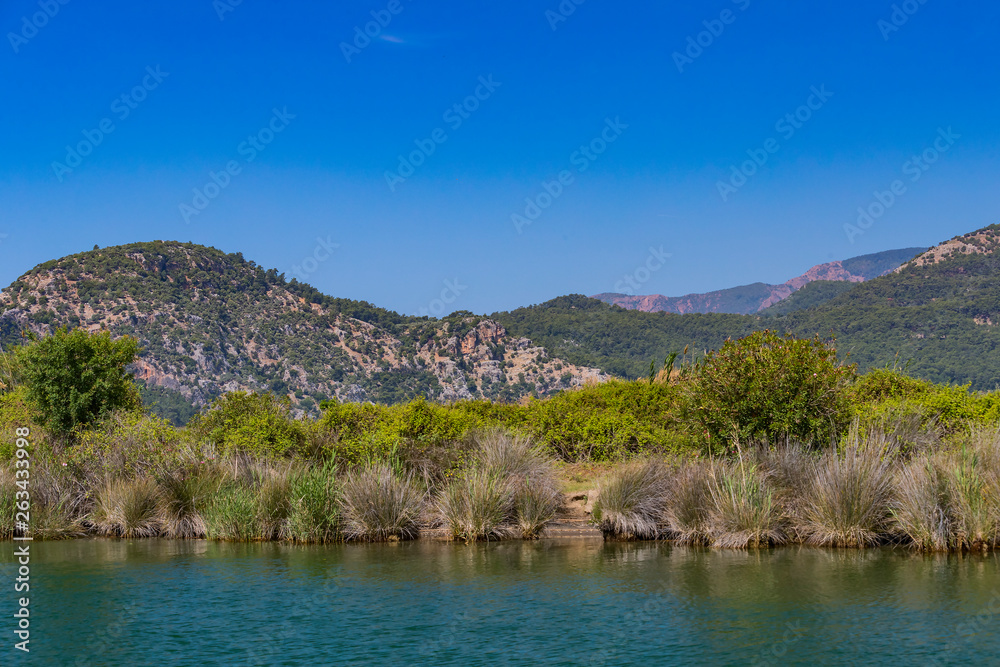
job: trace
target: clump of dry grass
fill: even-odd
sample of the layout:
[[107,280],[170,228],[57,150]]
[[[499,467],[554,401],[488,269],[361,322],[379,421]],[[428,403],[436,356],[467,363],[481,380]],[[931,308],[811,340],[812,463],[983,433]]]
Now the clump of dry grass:
[[787,541],[785,515],[768,483],[767,475],[754,464],[741,460],[736,462],[719,462],[712,466],[708,484],[711,501],[708,517],[708,533],[714,545],[726,548],[740,548],[759,547],[782,544]]
[[204,538],[207,534],[207,526],[203,515],[223,482],[222,476],[214,466],[200,466],[191,463],[161,471],[157,479],[163,494],[163,520],[165,536],[169,538]]
[[892,509],[895,531],[910,542],[917,549],[931,551],[941,551],[949,549],[953,543],[948,481],[938,461],[931,457],[922,457],[908,463],[898,471],[895,481],[895,497]]
[[895,450],[855,439],[840,453],[835,450],[828,451],[817,463],[814,476],[803,499],[802,523],[797,527],[808,543],[819,545],[841,547],[864,547],[876,545],[885,538],[889,530],[892,506]]
[[437,504],[438,513],[454,538],[467,541],[507,539],[513,537],[528,539],[536,538],[561,507],[562,501],[553,463],[541,448],[525,437],[493,430],[477,434],[470,462],[464,471],[443,490]]
[[662,517],[666,529],[672,539],[680,543],[705,545],[710,542],[708,530],[708,516],[711,494],[709,487],[709,464],[702,462],[690,462],[683,465],[674,473],[669,481],[669,488]]
[[163,509],[163,497],[155,481],[148,476],[131,480],[117,478],[110,478],[101,485],[96,494],[94,508],[91,513],[90,521],[94,530],[100,535],[130,538],[159,536],[163,529],[162,515]]
[[511,520],[516,508],[515,490],[511,482],[495,471],[476,467],[467,471],[444,489],[438,501],[438,512],[453,538],[471,542],[481,540],[489,541],[506,539],[516,536],[517,532]]
[[343,484],[343,511],[345,535],[349,540],[382,541],[416,538],[419,533],[419,522],[423,507],[423,494],[410,475],[399,474],[385,463],[374,463],[348,475]]
[[617,469],[600,484],[597,500],[594,505],[593,516],[606,538],[623,539],[651,539],[660,536],[670,485],[670,470],[662,460],[651,458],[626,464]]

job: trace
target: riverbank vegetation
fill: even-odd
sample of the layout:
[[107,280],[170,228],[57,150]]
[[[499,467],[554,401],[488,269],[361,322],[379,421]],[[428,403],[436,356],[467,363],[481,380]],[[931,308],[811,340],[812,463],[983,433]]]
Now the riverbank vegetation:
[[600,488],[593,519],[609,539],[671,539],[686,543],[738,548],[797,543],[842,547],[900,544],[933,551],[996,548],[1000,519],[1000,394],[915,380],[896,367],[862,373],[838,360],[831,342],[758,332],[694,359],[673,353],[640,381],[613,380],[515,404],[465,401],[442,405],[420,400],[393,406],[326,402],[318,419],[303,418],[285,398],[268,393],[232,392],[213,402],[182,429],[142,411],[127,369],[138,348],[134,340],[76,330],[25,343],[0,357],[0,539],[12,537],[16,507],[15,428],[30,428],[30,531],[37,539],[89,535],[310,542],[403,540],[416,537],[422,528],[440,528],[450,538],[468,541],[538,537],[564,504],[559,470],[587,461],[609,472],[600,482],[579,481]]

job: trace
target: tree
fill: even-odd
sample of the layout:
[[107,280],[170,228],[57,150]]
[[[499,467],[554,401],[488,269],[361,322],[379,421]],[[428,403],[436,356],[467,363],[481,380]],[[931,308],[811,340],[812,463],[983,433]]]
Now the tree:
[[835,349],[818,338],[799,339],[765,330],[734,341],[728,339],[721,349],[707,354],[699,364],[691,398],[695,412],[702,426],[715,442],[726,442],[735,437],[744,442],[759,440],[774,442],[784,437],[791,437],[804,442],[821,443],[829,441],[850,418],[850,403],[847,389],[856,372],[855,366],[838,364]]
[[51,335],[13,349],[18,380],[25,386],[28,402],[39,415],[40,421],[55,433],[66,434],[78,427],[88,425],[118,409],[141,409],[140,392],[125,367],[135,360],[140,350],[138,342],[128,335],[113,341],[109,332],[91,333],[81,329],[71,330],[60,328]]

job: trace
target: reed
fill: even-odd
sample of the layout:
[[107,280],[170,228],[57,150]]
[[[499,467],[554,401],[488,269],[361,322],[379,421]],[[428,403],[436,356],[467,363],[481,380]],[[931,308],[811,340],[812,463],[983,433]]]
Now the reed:
[[512,524],[511,519],[515,512],[515,490],[511,482],[496,471],[476,467],[467,471],[444,489],[438,500],[437,512],[453,538],[470,542],[508,539],[517,535],[517,531]]

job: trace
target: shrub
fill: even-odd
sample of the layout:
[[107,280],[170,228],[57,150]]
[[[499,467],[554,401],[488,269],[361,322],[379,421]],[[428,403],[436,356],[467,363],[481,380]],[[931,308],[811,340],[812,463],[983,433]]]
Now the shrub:
[[95,531],[102,535],[129,538],[157,536],[162,532],[162,496],[154,480],[148,477],[131,480],[116,478],[108,479],[97,491],[94,509],[91,514],[91,522]]
[[349,474],[344,482],[343,491],[343,512],[346,537],[352,540],[381,541],[416,538],[419,532],[419,522],[423,506],[423,494],[410,477],[398,474],[387,464],[374,464]]
[[829,442],[850,419],[850,406],[847,388],[856,368],[838,364],[835,349],[818,338],[798,339],[764,330],[735,341],[727,340],[720,350],[708,353],[701,362],[687,394],[690,411],[714,443],[724,443],[735,437],[744,442],[763,440],[774,443],[784,438],[820,444]]
[[781,544],[787,541],[783,512],[767,482],[766,476],[754,463],[738,462],[719,462],[712,468],[709,480],[710,504],[708,533],[715,545],[727,548],[746,548]]
[[656,458],[624,464],[600,484],[592,516],[606,537],[621,539],[650,539],[659,536],[666,509],[670,482],[670,472],[663,462]]
[[113,475],[131,478],[142,477],[151,474],[179,450],[181,443],[180,435],[167,420],[138,412],[118,411],[108,415],[93,428],[79,433],[77,444],[63,453],[63,457],[75,472],[95,483]]
[[128,335],[113,341],[109,332],[92,334],[80,329],[70,331],[62,327],[49,336],[13,349],[17,380],[25,385],[27,400],[37,412],[41,421],[54,433],[68,434],[78,427],[89,425],[113,411],[121,409],[134,410],[141,408],[140,392],[125,368],[134,361],[140,349],[137,341]]
[[304,424],[292,418],[290,401],[271,394],[260,394],[238,391],[225,395],[213,402],[208,409],[194,418],[188,427],[196,436],[206,440],[223,452],[243,452],[255,456],[285,455],[304,450],[307,439],[307,430]]

